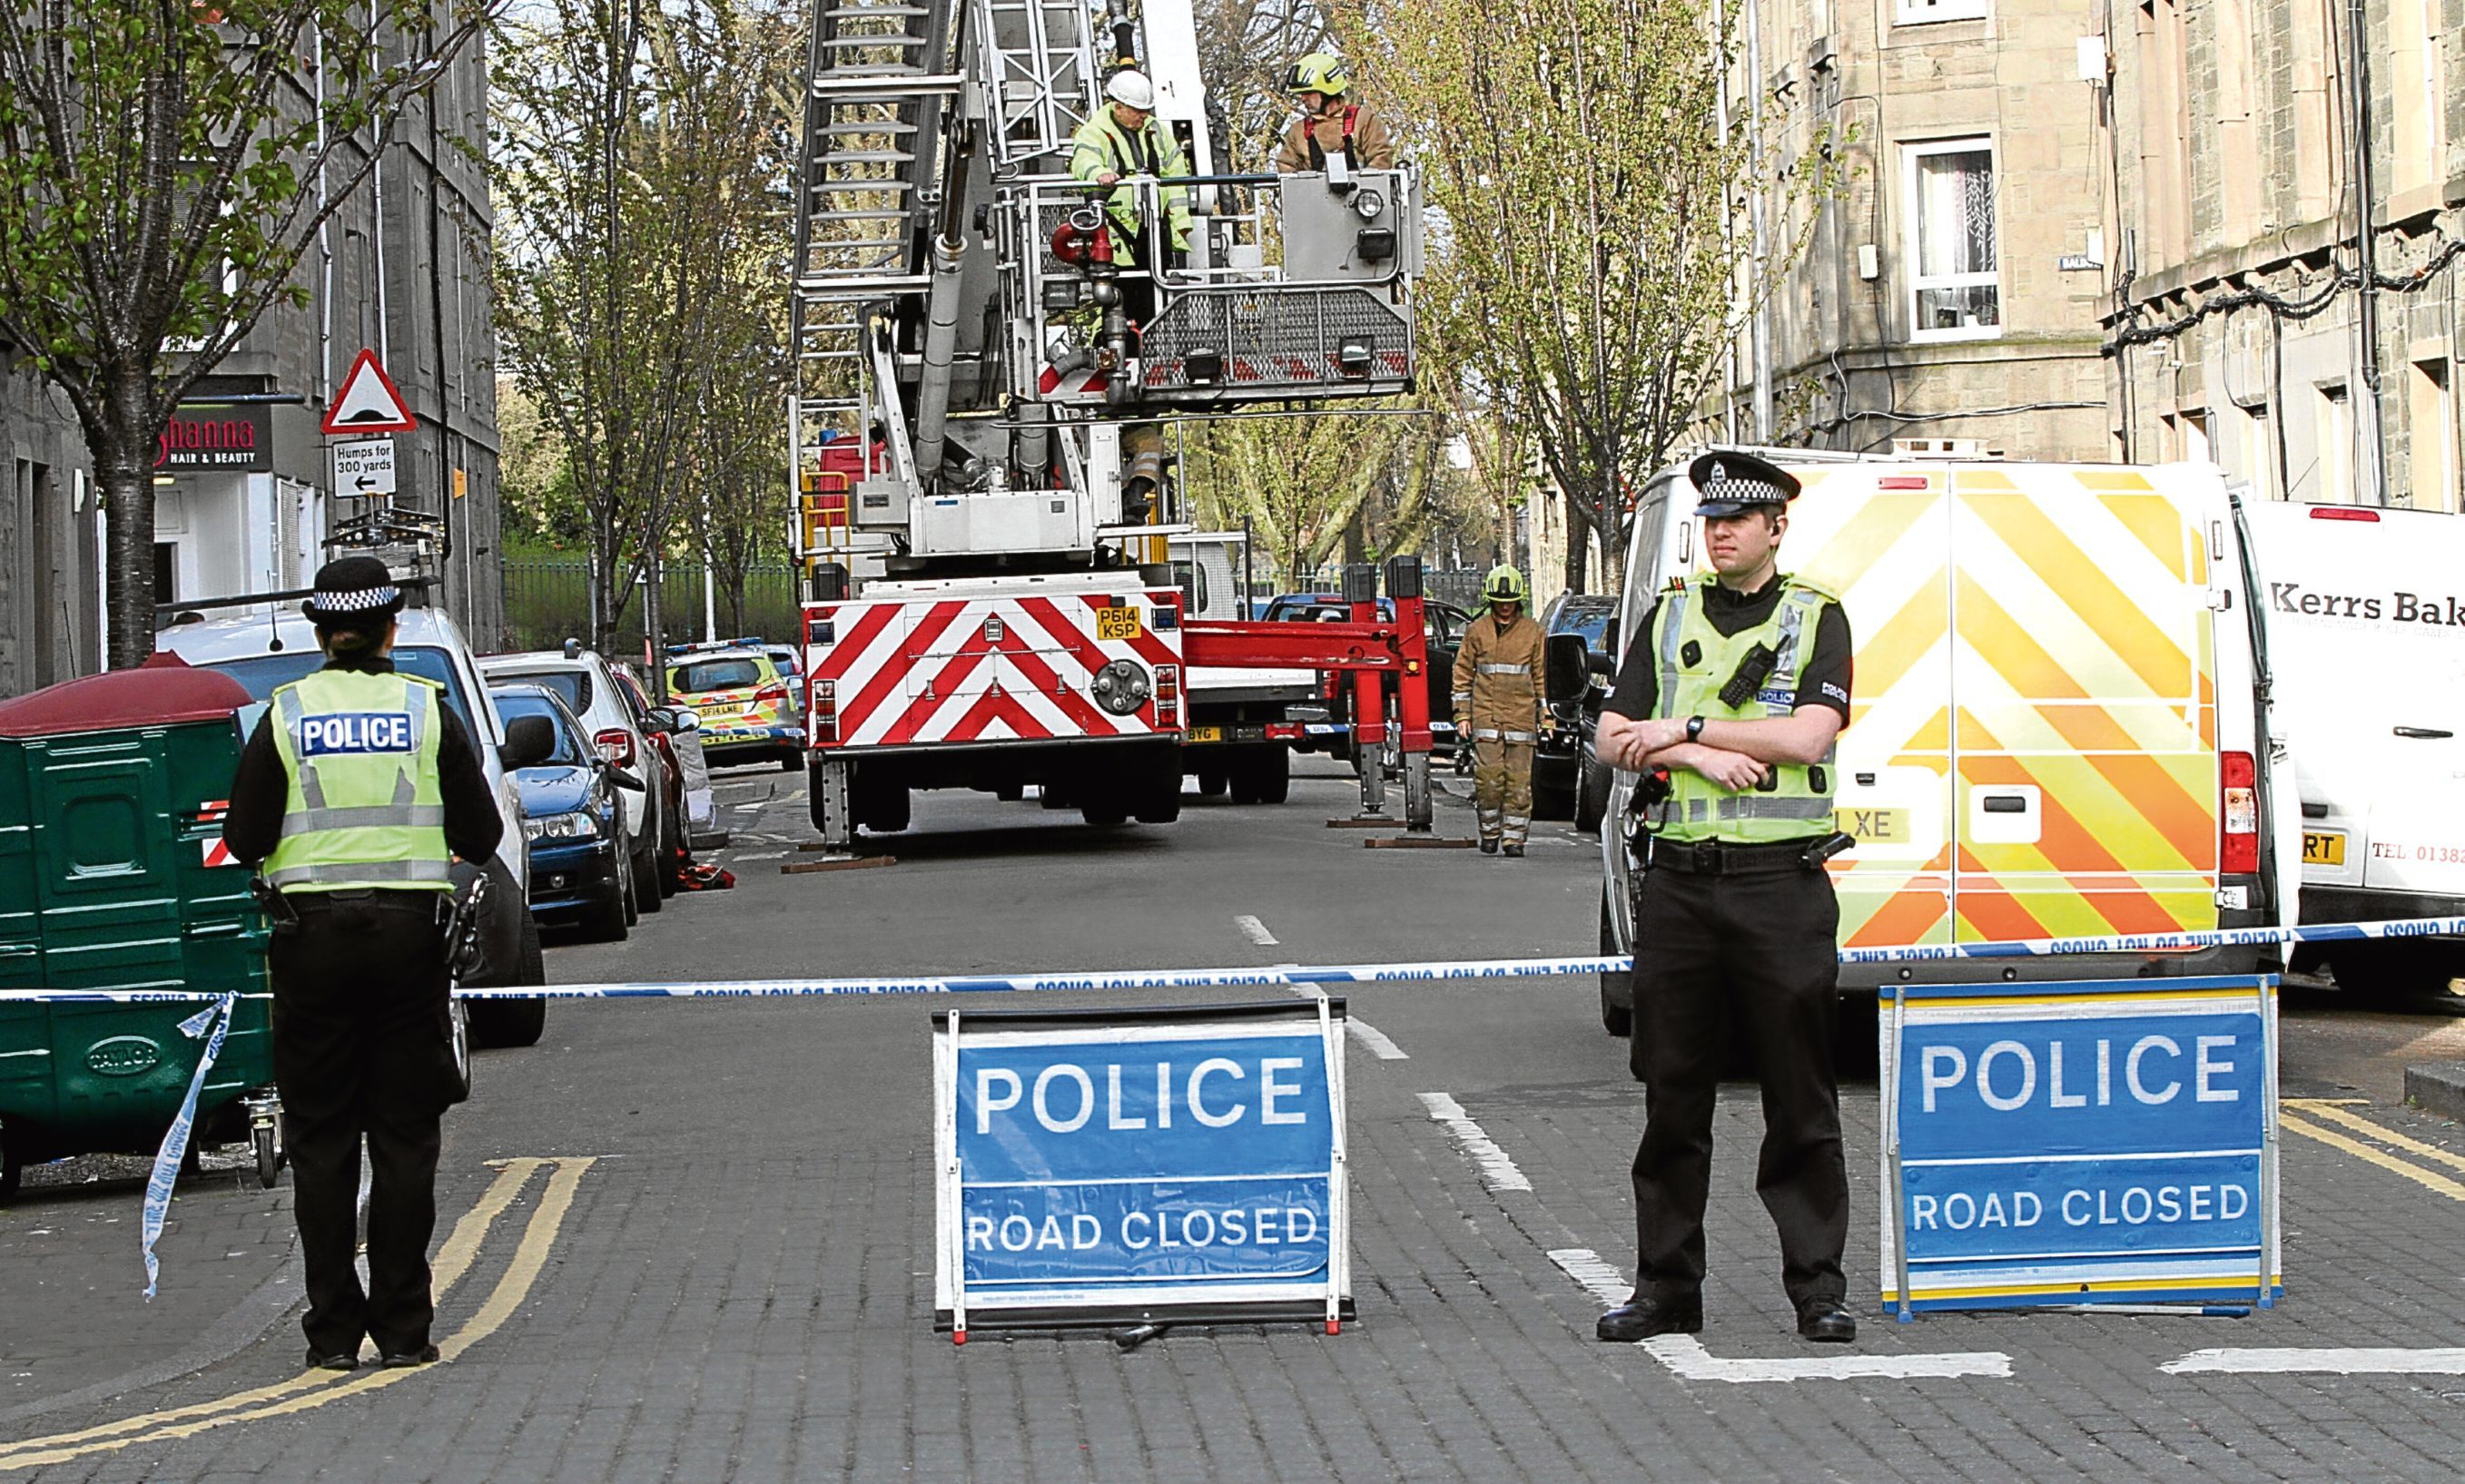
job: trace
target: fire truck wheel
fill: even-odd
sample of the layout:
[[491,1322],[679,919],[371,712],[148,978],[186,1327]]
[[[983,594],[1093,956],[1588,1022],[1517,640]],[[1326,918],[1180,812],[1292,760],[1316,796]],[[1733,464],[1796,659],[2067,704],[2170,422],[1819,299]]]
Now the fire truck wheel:
[[1141,824],[1157,825],[1170,824],[1178,820],[1182,799],[1182,776],[1176,754],[1155,766],[1138,789],[1133,801],[1135,816]]
[[1124,824],[1129,816],[1129,810],[1117,799],[1107,797],[1099,801],[1091,800],[1078,806],[1083,821],[1090,826],[1113,827]]
[[858,823],[871,832],[884,834],[900,832],[908,829],[911,818],[911,790],[906,785],[878,785],[868,786],[858,784],[858,800],[855,808]]
[[1272,805],[1284,803],[1289,796],[1290,775],[1290,751],[1281,745],[1271,743],[1243,749],[1230,765],[1230,789],[1232,803],[1246,805]]
[[997,800],[1006,803],[1016,803],[1022,801],[1024,794],[1024,786],[1019,784],[1005,784],[997,786],[994,791]]
[[1227,792],[1230,782],[1230,768],[1224,764],[1200,767],[1195,773],[1201,797],[1214,798],[1222,796]]

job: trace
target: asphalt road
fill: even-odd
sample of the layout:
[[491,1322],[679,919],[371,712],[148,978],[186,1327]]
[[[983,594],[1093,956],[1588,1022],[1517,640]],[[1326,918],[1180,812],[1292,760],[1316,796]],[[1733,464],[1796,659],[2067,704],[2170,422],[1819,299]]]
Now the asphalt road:
[[[1898,1326],[1876,1312],[1877,1100],[1870,1079],[1843,1093],[1855,1201],[1850,1284],[1867,1318],[1858,1346],[1816,1355],[1789,1333],[1769,1226],[1750,1187],[1759,1119],[1751,1088],[1723,1093],[1701,1349],[1598,1345],[1589,1320],[1632,1262],[1626,1178],[1641,1100],[1586,980],[1368,986],[1348,992],[1356,1322],[1333,1338],[1296,1326],[1180,1329],[1127,1352],[1096,1334],[979,1336],[961,1349],[932,1328],[928,998],[556,1004],[539,1048],[481,1055],[475,1100],[450,1117],[441,1185],[441,1366],[302,1379],[287,1187],[266,1193],[229,1169],[185,1184],[163,1245],[164,1296],[143,1304],[135,1230],[143,1166],[108,1160],[37,1170],[0,1222],[0,1480],[920,1478],[944,1480],[1436,1479],[2451,1479],[2465,1401],[2465,1131],[2396,1105],[2405,1059],[2465,1053],[2465,1025],[2446,1003],[2362,1012],[2317,993],[2287,997],[2282,1083],[2319,1135],[2285,1140],[2287,1300],[2251,1319],[1961,1314]],[[1190,798],[1176,828],[1099,830],[1028,804],[923,794],[895,868],[782,875],[808,859],[802,774],[722,774],[737,890],[675,898],[623,945],[551,944],[551,978],[570,982],[1347,963],[1589,952],[1598,896],[1595,842],[1543,824],[1521,863],[1459,851],[1373,852],[1325,820],[1350,810],[1348,783],[1321,763],[1277,809]],[[2264,1348],[2278,1360],[2223,1371],[2178,1365],[2204,1347]],[[1448,799],[1440,832],[1469,834],[1469,808]],[[1241,998],[1195,990],[1147,1003]]]

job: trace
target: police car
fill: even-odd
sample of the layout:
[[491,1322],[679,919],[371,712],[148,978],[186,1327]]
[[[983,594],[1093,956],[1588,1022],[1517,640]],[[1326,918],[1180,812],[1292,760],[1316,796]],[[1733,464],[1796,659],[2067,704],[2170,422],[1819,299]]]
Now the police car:
[[774,759],[790,772],[805,766],[805,735],[794,686],[755,640],[736,644],[697,646],[670,653],[667,688],[677,704],[692,707],[700,718],[700,735],[705,753],[713,764]]
[[[493,886],[481,904],[488,970],[466,984],[473,987],[539,986],[546,983],[538,929],[529,913],[522,808],[502,756],[507,734],[465,639],[448,615],[437,609],[413,608],[402,611],[392,659],[398,671],[438,683],[442,700],[477,742],[483,768],[505,826],[495,855],[484,867]],[[175,623],[157,637],[158,648],[195,667],[216,669],[238,682],[256,702],[238,717],[244,734],[252,732],[275,690],[320,669],[323,662],[311,624],[287,603],[267,614]],[[481,1046],[536,1044],[544,1030],[545,1000],[540,999],[469,1001],[471,1039]]]

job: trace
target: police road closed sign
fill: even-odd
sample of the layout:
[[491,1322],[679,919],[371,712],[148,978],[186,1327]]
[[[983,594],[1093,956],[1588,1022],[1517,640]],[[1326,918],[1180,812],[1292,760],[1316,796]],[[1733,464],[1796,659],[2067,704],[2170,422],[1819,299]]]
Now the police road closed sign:
[[2276,1219],[2275,980],[2190,978],[2033,985],[1901,986],[1887,988],[1881,1029],[1885,1185],[1881,1269],[1885,1300],[1905,1315],[1918,1310],[2125,1302],[2271,1303],[2281,1283]]
[[958,1013],[937,1016],[937,1324],[955,1330],[1166,1320],[1292,1318],[1339,1322],[1348,1304],[1348,1215],[1344,1178],[1343,1002],[1282,1002],[1195,1010]]

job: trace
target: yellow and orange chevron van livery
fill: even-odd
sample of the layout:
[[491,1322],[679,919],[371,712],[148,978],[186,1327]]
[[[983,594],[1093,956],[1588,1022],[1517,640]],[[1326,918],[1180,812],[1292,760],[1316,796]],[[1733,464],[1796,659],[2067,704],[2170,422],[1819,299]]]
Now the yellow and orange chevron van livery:
[[[2257,655],[2247,572],[2232,503],[2215,469],[1877,459],[1770,453],[1803,481],[1781,549],[1781,567],[1840,594],[1854,636],[1854,715],[1839,742],[1838,823],[1858,844],[1833,862],[1844,946],[1899,945],[2158,933],[2279,920],[2262,818],[2269,751],[2253,682]],[[1633,634],[1656,593],[1702,566],[1691,489],[1680,467],[1654,482],[1639,512],[1620,633]],[[1631,947],[1624,896],[1633,864],[1621,840],[1605,839],[1605,922]],[[2143,958],[2148,972],[2223,972],[2257,966],[2258,949]],[[2058,959],[2012,972],[2019,977],[2071,977],[2118,967]]]

